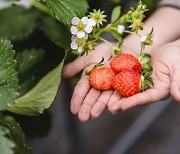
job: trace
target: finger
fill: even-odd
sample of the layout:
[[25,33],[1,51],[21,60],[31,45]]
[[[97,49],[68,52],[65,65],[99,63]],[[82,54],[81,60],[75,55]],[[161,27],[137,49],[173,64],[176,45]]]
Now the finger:
[[89,78],[87,76],[83,75],[82,75],[81,79],[80,79],[75,88],[72,96],[71,103],[71,111],[73,114],[77,114],[78,113],[81,106],[86,95],[89,91],[91,87],[89,83]]
[[119,101],[122,97],[117,91],[114,91],[114,92],[109,101],[108,102],[108,109],[112,114],[116,114],[119,108],[117,108],[118,106],[117,105],[113,105],[113,103],[115,103]]
[[103,91],[101,95],[98,99],[97,101],[93,106],[91,110],[91,117],[93,118],[97,118],[103,111],[105,109],[110,98],[113,93],[113,90],[109,90],[107,91]]
[[62,73],[63,77],[71,77],[83,70],[89,63],[88,58],[89,57],[85,55],[83,56],[78,58],[72,62],[68,64],[66,64],[63,68]]
[[133,107],[141,105],[146,104],[152,103],[160,100],[166,97],[167,97],[168,93],[169,93],[168,90],[158,89],[154,88],[152,89],[146,90],[146,91],[132,96],[127,98],[122,99],[116,104],[120,105],[117,107],[120,108],[122,110],[126,110]]
[[108,110],[109,108],[113,102],[117,102],[118,101],[123,97],[115,90],[111,97],[110,98],[108,102]]
[[172,78],[171,85],[170,86],[170,90],[171,94],[174,98],[176,101],[180,102],[180,71],[178,70],[174,70],[176,71],[173,77]]
[[83,121],[87,121],[90,117],[90,115],[91,109],[94,104],[97,100],[101,94],[101,91],[99,90],[97,90],[93,88],[91,88],[91,89],[86,96],[81,107],[80,108],[78,115],[79,120],[85,122]]

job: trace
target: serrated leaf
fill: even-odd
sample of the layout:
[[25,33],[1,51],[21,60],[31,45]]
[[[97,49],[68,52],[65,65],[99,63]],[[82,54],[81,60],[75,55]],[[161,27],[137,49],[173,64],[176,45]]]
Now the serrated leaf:
[[18,95],[17,90],[18,92],[19,87],[18,82],[17,73],[15,69],[16,65],[16,61],[13,59],[15,53],[10,42],[9,41],[0,39],[0,110],[4,110],[7,107],[12,105],[15,99]]
[[27,93],[21,97],[19,97],[16,101],[15,99],[15,103],[12,108],[8,108],[9,111],[19,114],[28,115],[38,115],[38,114],[43,112],[44,110],[50,106],[54,99],[58,90],[61,80],[61,71],[63,66],[64,60],[57,66],[57,67],[40,80],[36,86]]
[[18,78],[19,76],[20,81],[23,80],[24,77],[28,75],[27,74],[30,70],[35,68],[37,66],[44,56],[45,52],[43,49],[27,49],[22,52],[18,52],[16,56],[17,64]]
[[116,6],[113,10],[111,16],[111,23],[113,23],[118,20],[121,14],[121,6]]
[[14,153],[13,150],[14,146],[15,148],[15,145],[7,136],[9,132],[9,130],[5,127],[0,125],[0,154],[13,154]]
[[4,119],[4,120],[6,123],[6,127],[10,130],[8,134],[8,135],[10,138],[15,144],[15,149],[14,147],[15,153],[20,154],[30,154],[32,153],[30,148],[29,147],[25,142],[25,138],[24,133],[23,133],[21,128],[19,124],[19,123],[16,122],[13,117],[9,116],[5,116]]
[[57,23],[57,21],[50,17],[46,17],[42,18],[42,19],[40,23],[40,28],[46,35],[46,36],[50,38],[52,42],[53,42],[57,45],[64,49],[68,48],[70,44],[70,33],[68,29],[63,25],[59,23]]
[[85,0],[75,0],[77,1],[69,0],[44,0],[44,2],[46,2],[54,16],[60,21],[64,23],[66,25],[70,25],[71,23],[72,18],[76,16],[79,17],[80,17],[84,16],[87,11],[88,7],[87,1]]
[[31,89],[36,81],[34,74],[30,73],[37,69],[38,66],[41,62],[44,57],[45,53],[46,52],[42,49],[31,49],[27,50],[27,49],[21,52],[18,52],[16,56],[17,64],[17,68],[19,81],[20,87],[19,91],[20,95],[22,95],[26,93],[29,89]]
[[29,10],[26,9],[18,6],[14,6],[9,8],[0,10],[0,37],[12,40],[19,40],[26,36],[32,32],[36,25],[35,23],[38,16],[38,15],[35,11]]

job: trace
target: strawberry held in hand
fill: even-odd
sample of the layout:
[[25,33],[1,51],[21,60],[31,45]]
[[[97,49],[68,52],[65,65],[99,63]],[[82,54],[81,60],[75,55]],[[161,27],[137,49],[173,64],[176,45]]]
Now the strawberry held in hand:
[[114,77],[116,73],[110,68],[106,67],[100,67],[102,68],[97,68],[90,71],[90,75],[89,77],[90,83],[92,87],[98,90],[109,90],[113,88],[112,86],[112,82],[113,78]]
[[141,90],[141,84],[140,86],[141,81],[141,77],[140,73],[132,71],[124,71],[119,73],[113,78],[112,85],[117,92],[122,96],[126,97],[131,96],[135,94],[140,92]]
[[137,58],[136,58],[130,54],[121,54],[117,56],[111,60],[110,64],[112,69],[116,72],[126,71],[130,71],[132,70],[136,72],[140,72],[142,71],[142,67],[140,62],[139,62]]
[[148,64],[150,60],[151,56],[148,54],[143,53],[143,54],[140,55],[139,60],[129,54],[122,54],[115,57],[110,63],[113,70],[116,70],[116,72],[119,72],[113,79],[112,83],[113,87],[121,96],[128,97],[150,88],[151,85],[153,85],[153,82],[151,77],[150,77],[152,70],[152,68],[150,64]]

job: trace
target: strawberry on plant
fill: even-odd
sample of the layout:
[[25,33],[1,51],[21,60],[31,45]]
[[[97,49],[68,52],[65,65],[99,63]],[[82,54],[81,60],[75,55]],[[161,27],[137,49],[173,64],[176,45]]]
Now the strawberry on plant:
[[140,62],[138,61],[139,60],[132,55],[130,54],[121,54],[117,56],[111,60],[110,65],[112,69],[116,72],[126,71],[130,71],[132,70],[136,72],[140,72],[139,73],[142,71],[142,67]]
[[106,67],[100,67],[102,68],[97,68],[90,71],[89,80],[92,87],[98,90],[109,90],[113,88],[112,85],[112,80],[116,73],[110,68]]
[[113,87],[121,96],[128,97],[138,93],[141,91],[141,77],[140,73],[133,71],[124,71],[122,72],[121,72],[115,75],[113,79],[112,84]]

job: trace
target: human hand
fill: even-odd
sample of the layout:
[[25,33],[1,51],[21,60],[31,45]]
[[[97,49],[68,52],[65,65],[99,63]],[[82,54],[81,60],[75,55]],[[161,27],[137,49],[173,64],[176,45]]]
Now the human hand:
[[[110,96],[112,95],[113,91],[113,90],[106,91],[102,91],[94,89],[90,85],[88,75],[87,77],[83,71],[81,78],[77,84],[74,90],[71,101],[71,111],[73,114],[77,114],[78,116],[81,121],[85,121],[92,117],[96,118],[95,117],[99,116],[101,112],[105,109]],[[94,65],[101,61],[102,57],[104,57],[104,61],[108,66],[108,60],[110,57],[112,53],[112,47],[104,43],[99,44],[101,45],[96,46],[94,51],[90,52],[89,52],[87,56],[85,55],[76,59],[76,60],[64,66],[63,71],[63,76],[66,77],[71,77],[83,70],[90,70],[93,66]]]
[[[107,106],[108,101],[117,101],[120,99],[120,95],[115,91],[114,90],[102,91],[92,88],[89,82],[89,77],[85,75],[84,71],[79,81],[75,87],[71,100],[71,112],[76,115],[78,115],[78,117],[81,121],[85,121],[89,119],[90,118],[94,118],[98,117]],[[85,55],[76,59],[76,60],[64,66],[63,71],[62,73],[64,77],[71,77],[83,70],[90,70],[93,66],[101,61],[102,57],[104,57],[104,63],[105,65],[109,65],[109,61],[108,60],[110,57],[112,53],[112,47],[107,44],[103,43],[99,44],[101,45],[96,46],[94,51],[89,52],[87,56]],[[137,56],[137,53],[133,51],[128,49],[124,46],[122,47],[123,51],[132,51],[130,54]]]
[[114,114],[121,110],[126,110],[133,107],[158,101],[166,98],[170,96],[171,95],[178,101],[180,101],[180,72],[179,68],[180,64],[179,58],[180,60],[180,40],[177,41],[169,44],[168,44],[152,52],[151,51],[152,61],[151,63],[153,67],[153,72],[152,76],[154,83],[154,87],[143,92],[132,96],[127,98],[122,98],[118,101],[109,101],[108,104],[108,108],[110,112]]

